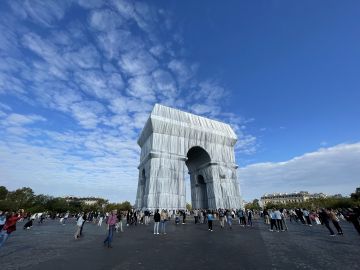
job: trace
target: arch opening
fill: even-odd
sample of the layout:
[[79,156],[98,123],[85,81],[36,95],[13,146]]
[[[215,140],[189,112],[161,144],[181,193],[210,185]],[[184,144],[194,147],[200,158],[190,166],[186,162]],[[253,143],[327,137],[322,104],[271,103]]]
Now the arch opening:
[[202,148],[198,146],[195,146],[190,149],[187,154],[187,159],[185,163],[189,171],[190,176],[191,194],[192,207],[195,209],[208,209],[209,204],[208,199],[208,185],[207,183],[209,179],[206,179],[206,175],[205,169],[210,162],[211,161],[210,156],[207,151]]

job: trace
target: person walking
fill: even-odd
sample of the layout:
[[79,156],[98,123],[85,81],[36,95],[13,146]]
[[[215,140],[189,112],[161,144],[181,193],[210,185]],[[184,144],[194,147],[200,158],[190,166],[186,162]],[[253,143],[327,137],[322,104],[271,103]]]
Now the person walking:
[[359,225],[360,209],[357,207],[353,208],[355,209],[347,209],[349,210],[346,215],[346,219],[353,224],[353,225],[355,229],[358,233],[360,236],[360,223]]
[[286,210],[282,209],[281,208],[280,213],[281,213],[282,223],[286,231],[288,230],[288,228],[286,220]]
[[16,224],[18,220],[22,218],[22,217],[19,212],[16,214],[12,212],[7,216],[6,221],[0,233],[0,248],[4,245],[8,238],[16,229]]
[[333,210],[329,210],[329,217],[333,224],[336,229],[337,229],[338,235],[343,235],[343,232],[341,227],[339,223],[339,219],[338,218]]
[[155,234],[159,235],[159,223],[161,218],[159,212],[159,210],[157,209],[154,215],[154,236]]
[[231,211],[227,210],[226,213],[226,218],[229,228],[232,229],[232,218],[233,220],[231,213]]
[[326,227],[329,231],[330,232],[330,236],[335,236],[334,232],[331,228],[329,224],[329,213],[324,209],[322,209],[322,210],[319,214],[320,219],[322,224],[326,226]]
[[305,219],[308,226],[312,226],[312,224],[310,218],[310,214],[308,210],[307,209],[303,209],[303,215]]
[[111,243],[112,243],[113,233],[115,229],[115,224],[116,224],[118,220],[117,219],[117,210],[112,210],[112,212],[108,217],[107,222],[106,222],[108,226],[108,234],[106,238],[103,243],[106,245],[106,243],[108,248],[112,248]]
[[75,239],[78,239],[80,236],[81,227],[83,226],[84,219],[85,215],[83,216],[84,215],[79,215],[76,225],[77,228],[74,236]]
[[84,212],[83,216],[83,220],[80,230],[80,236],[82,236],[83,229],[88,217],[87,216]]
[[213,222],[214,218],[213,213],[209,210],[207,215],[208,225],[208,229],[209,231],[213,231]]

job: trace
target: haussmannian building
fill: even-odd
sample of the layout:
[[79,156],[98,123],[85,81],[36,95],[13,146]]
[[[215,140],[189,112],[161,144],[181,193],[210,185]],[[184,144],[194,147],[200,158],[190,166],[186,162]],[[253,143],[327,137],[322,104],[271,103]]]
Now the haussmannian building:
[[320,193],[310,194],[309,192],[305,191],[299,191],[301,192],[285,193],[280,193],[266,194],[261,197],[261,201],[262,205],[265,205],[269,203],[276,204],[280,204],[295,203],[304,202],[310,199],[321,198],[326,198],[327,196],[326,194]]

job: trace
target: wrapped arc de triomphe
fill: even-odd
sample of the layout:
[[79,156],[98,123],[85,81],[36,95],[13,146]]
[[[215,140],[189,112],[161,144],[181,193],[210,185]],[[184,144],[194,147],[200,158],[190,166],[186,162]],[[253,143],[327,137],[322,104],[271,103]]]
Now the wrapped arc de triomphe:
[[138,140],[141,150],[136,206],[139,209],[185,209],[186,203],[185,173],[190,173],[191,196],[193,209],[201,208],[205,209],[232,208],[241,208],[241,200],[235,162],[234,148],[237,138],[231,127],[227,124],[161,105],[156,104],[153,109]]

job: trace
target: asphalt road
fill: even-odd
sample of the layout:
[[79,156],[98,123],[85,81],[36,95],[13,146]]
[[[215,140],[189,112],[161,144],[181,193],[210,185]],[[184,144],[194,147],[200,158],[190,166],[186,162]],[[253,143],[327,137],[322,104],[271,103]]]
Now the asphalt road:
[[106,229],[104,224],[100,227],[90,223],[85,224],[83,238],[74,240],[75,224],[74,220],[63,226],[57,221],[48,220],[43,224],[35,224],[31,230],[22,230],[22,223],[18,223],[18,230],[12,234],[5,246],[0,251],[0,269],[32,269],[36,270],[49,269],[122,269],[168,269],[172,270],[195,269],[217,270],[224,269],[360,269],[359,249],[360,245],[360,237],[351,225],[345,222],[341,222],[344,232],[344,236],[329,237],[327,229],[320,225],[310,227],[299,224],[289,224],[289,232],[270,232],[267,226],[260,221],[256,222],[254,227],[244,227],[234,224],[233,229],[221,229],[216,220],[213,232],[208,231],[205,224],[193,224],[193,220],[189,219],[188,225],[176,225],[172,222],[168,223],[166,235],[154,235],[152,224],[148,226],[142,225],[135,227],[125,227],[123,232],[115,235],[112,249],[102,246],[106,235]]

